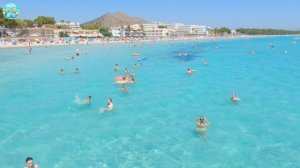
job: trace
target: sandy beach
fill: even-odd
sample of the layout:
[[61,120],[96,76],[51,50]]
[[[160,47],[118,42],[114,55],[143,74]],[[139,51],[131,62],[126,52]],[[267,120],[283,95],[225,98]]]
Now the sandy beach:
[[46,46],[44,47],[48,46],[69,45],[78,45],[97,44],[101,44],[122,43],[126,43],[145,42],[149,42],[170,41],[189,41],[210,40],[221,40],[232,39],[251,38],[255,38],[270,37],[268,36],[255,36],[245,35],[241,35],[239,36],[209,36],[195,37],[175,38],[152,39],[94,39],[93,41],[81,40],[77,42],[73,42],[72,40],[69,44],[69,42],[42,42],[44,43],[38,42],[31,42],[30,44],[27,42],[19,42],[15,44],[14,45],[11,41],[14,39],[6,39],[4,38],[0,39],[0,48],[14,48],[21,47]]

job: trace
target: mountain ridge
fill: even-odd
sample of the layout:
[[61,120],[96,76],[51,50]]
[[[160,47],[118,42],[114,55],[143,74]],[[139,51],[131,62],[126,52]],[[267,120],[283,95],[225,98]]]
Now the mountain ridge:
[[92,25],[96,25],[106,27],[111,27],[124,26],[134,24],[140,24],[147,23],[147,21],[142,18],[138,17],[129,16],[125,13],[120,11],[113,13],[106,13],[100,17],[97,18],[86,22],[82,24],[83,26]]

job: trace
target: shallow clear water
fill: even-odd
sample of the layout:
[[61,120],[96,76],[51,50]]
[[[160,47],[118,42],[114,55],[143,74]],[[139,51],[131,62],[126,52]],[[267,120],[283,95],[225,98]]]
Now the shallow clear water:
[[[33,55],[26,55],[27,48],[0,49],[0,167],[10,168],[23,167],[27,156],[32,156],[41,167],[63,168],[70,167],[105,167],[109,168],[122,167],[136,168],[145,167],[223,167],[270,167],[300,167],[300,127],[298,126],[300,115],[300,41],[293,43],[295,37],[274,37],[270,38],[196,42],[162,42],[152,46],[146,43],[142,49],[142,43],[137,44],[137,48],[132,50],[132,44],[61,46],[45,47],[33,47]],[[137,84],[128,86],[129,93],[123,94],[120,86],[114,84],[114,77],[123,74],[125,67],[132,69],[136,59],[131,56],[136,50],[148,58],[136,71]],[[210,122],[207,143],[195,130],[195,120],[202,115],[207,117]],[[75,105],[74,99],[77,94],[82,98],[88,95],[92,95],[92,104],[88,106]],[[113,112],[99,113],[99,108],[105,106],[108,97],[113,99],[115,108]],[[232,103],[229,99],[232,92],[236,92],[242,100],[238,103]],[[76,47],[81,50],[81,56],[69,61],[63,59],[67,56],[75,56]],[[186,52],[191,55],[183,59],[176,56],[176,52]],[[198,70],[191,76],[186,75],[185,70],[189,67]],[[121,72],[115,73],[113,69],[116,63],[120,64]],[[80,70],[79,74],[72,73],[77,66]],[[65,71],[64,76],[58,73],[62,67]],[[207,66],[201,64],[205,59],[209,60]],[[268,43],[272,42],[275,47],[271,48]],[[250,51],[255,51],[255,55],[251,55]]]

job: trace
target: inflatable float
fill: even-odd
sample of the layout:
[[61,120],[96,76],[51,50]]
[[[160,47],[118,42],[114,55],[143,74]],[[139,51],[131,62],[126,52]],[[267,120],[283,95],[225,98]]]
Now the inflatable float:
[[148,59],[145,57],[140,57],[142,58],[138,58],[137,61],[143,61]]
[[118,84],[124,84],[133,83],[135,82],[131,79],[133,78],[128,78],[125,80],[124,81],[123,76],[119,76],[115,78],[115,83]]

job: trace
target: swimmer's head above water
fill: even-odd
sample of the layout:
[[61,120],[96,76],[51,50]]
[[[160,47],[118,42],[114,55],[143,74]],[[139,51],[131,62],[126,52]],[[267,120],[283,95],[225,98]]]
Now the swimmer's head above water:
[[202,115],[199,119],[200,123],[204,123],[204,117]]

